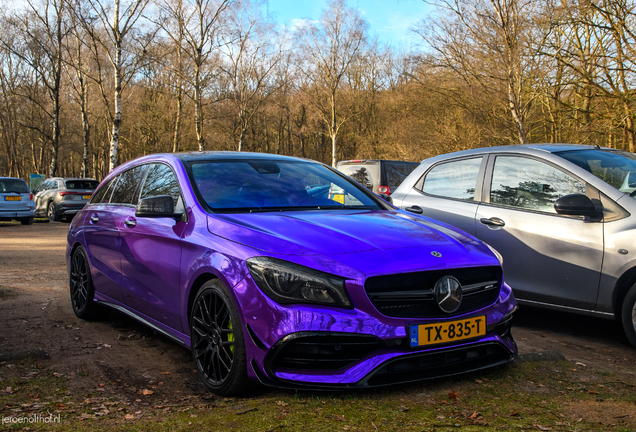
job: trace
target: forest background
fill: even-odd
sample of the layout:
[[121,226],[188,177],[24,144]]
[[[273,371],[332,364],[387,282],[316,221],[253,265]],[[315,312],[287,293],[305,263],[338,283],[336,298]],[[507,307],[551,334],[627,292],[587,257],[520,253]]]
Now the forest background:
[[0,174],[26,178],[31,172],[52,176],[103,178],[114,166],[149,153],[201,150],[255,151],[306,157],[334,165],[338,159],[373,158],[418,161],[442,153],[478,147],[543,142],[596,144],[634,152],[634,114],[636,94],[636,2],[629,0],[431,0],[433,13],[411,28],[419,42],[414,46],[396,49],[372,36],[360,11],[343,0],[331,0],[317,22],[307,21],[295,28],[280,26],[267,14],[264,2],[245,0],[28,0],[16,3],[0,0],[0,64]]

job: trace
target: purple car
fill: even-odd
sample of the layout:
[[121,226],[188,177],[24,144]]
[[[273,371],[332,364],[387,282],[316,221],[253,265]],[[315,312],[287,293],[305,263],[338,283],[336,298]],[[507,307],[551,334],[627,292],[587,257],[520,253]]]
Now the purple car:
[[147,155],[116,168],[103,180],[87,205],[74,217],[68,233],[67,260],[73,311],[80,319],[98,319],[111,307],[136,319],[192,350],[197,371],[212,392],[227,395],[245,392],[258,382],[276,387],[342,389],[403,383],[482,369],[512,361],[517,349],[509,325],[517,306],[510,287],[504,283],[500,256],[491,247],[455,228],[398,209],[330,167],[314,161],[276,155],[224,152]]

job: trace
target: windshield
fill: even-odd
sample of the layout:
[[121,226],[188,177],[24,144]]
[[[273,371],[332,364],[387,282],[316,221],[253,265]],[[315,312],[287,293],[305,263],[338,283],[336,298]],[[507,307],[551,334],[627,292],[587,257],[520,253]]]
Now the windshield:
[[219,212],[241,212],[319,209],[379,209],[377,202],[358,188],[351,182],[325,167],[317,163],[298,161],[240,160],[215,160],[213,161],[195,161],[190,163],[193,179],[200,196],[212,210]]
[[590,150],[574,150],[555,153],[565,159],[581,167],[622,192],[632,197],[636,197],[636,156],[628,152],[617,150],[609,150],[594,149]]
[[0,193],[29,193],[29,189],[24,181],[17,179],[0,179]]

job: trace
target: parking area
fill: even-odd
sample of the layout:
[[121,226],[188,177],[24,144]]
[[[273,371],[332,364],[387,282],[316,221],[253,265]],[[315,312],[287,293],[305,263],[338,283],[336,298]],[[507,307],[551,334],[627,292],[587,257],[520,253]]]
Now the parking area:
[[[103,322],[84,322],[76,318],[70,306],[64,251],[66,243],[67,223],[36,223],[32,226],[22,226],[18,224],[0,224],[0,290],[1,299],[0,330],[2,337],[0,352],[16,352],[30,350],[42,350],[47,352],[53,361],[70,372],[90,371],[92,377],[97,371],[113,378],[118,374],[147,375],[158,381],[162,372],[171,372],[160,379],[165,384],[175,376],[180,377],[173,382],[181,392],[204,391],[191,368],[189,352],[121,314],[113,313]],[[554,350],[560,352],[568,359],[586,364],[631,370],[636,362],[636,350],[631,348],[619,325],[614,321],[523,307],[515,320],[513,333],[521,354]]]
[[[36,223],[32,226],[4,223],[0,225],[0,361],[17,361],[25,357],[38,358],[50,357],[48,368],[68,377],[69,392],[78,395],[100,394],[139,405],[139,410],[149,405],[143,395],[148,392],[153,395],[153,403],[167,406],[193,400],[223,400],[206,391],[193,367],[190,352],[122,314],[113,311],[105,321],[87,322],[77,319],[71,310],[64,255],[68,223]],[[601,369],[633,382],[636,351],[629,344],[619,325],[612,321],[534,309],[522,308],[514,322],[513,333],[522,358],[530,354],[560,356],[554,352],[560,353],[577,368],[580,374],[596,373]],[[282,390],[263,389],[260,394],[286,394]]]

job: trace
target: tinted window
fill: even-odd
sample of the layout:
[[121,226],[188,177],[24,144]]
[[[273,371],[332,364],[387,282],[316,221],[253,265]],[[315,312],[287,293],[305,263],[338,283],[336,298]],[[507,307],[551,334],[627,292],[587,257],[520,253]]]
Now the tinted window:
[[100,187],[92,196],[90,202],[91,204],[108,203],[112,192],[112,187],[115,182],[119,177],[115,177],[105,184]]
[[395,190],[402,182],[419,164],[415,163],[406,163],[388,162],[384,162],[385,169],[388,185],[391,192],[395,191]]
[[98,186],[99,182],[92,180],[69,180],[65,182],[66,188],[67,189],[87,189],[91,190],[96,188]]
[[208,206],[216,210],[239,211],[277,209],[282,208],[292,210],[300,208],[308,209],[317,208],[326,209],[351,208],[379,208],[374,200],[350,181],[318,163],[289,161],[245,160],[217,161],[193,162],[191,167],[196,187]]
[[379,171],[377,163],[373,164],[370,163],[365,165],[342,165],[338,167],[340,171],[367,188],[373,190],[374,181],[379,185]]
[[0,193],[12,193],[10,192],[19,193],[29,193],[29,189],[24,181],[17,179],[2,179],[0,182]]
[[482,158],[478,158],[464,159],[440,164],[434,167],[427,173],[423,184],[422,191],[427,194],[455,199],[468,200],[474,200],[477,181]]
[[172,196],[175,204],[175,212],[179,212],[183,211],[183,205],[181,197],[181,193],[178,181],[174,173],[170,167],[164,164],[153,164],[150,167],[141,192],[141,198],[145,198],[165,195]]
[[491,186],[490,203],[546,212],[555,213],[554,202],[562,196],[576,193],[585,194],[585,184],[562,171],[542,162],[531,159],[519,157],[501,156],[496,158]]
[[119,175],[119,179],[111,197],[110,203],[127,204],[137,204],[139,194],[138,191],[142,176],[145,170],[145,166],[138,166],[128,170]]

